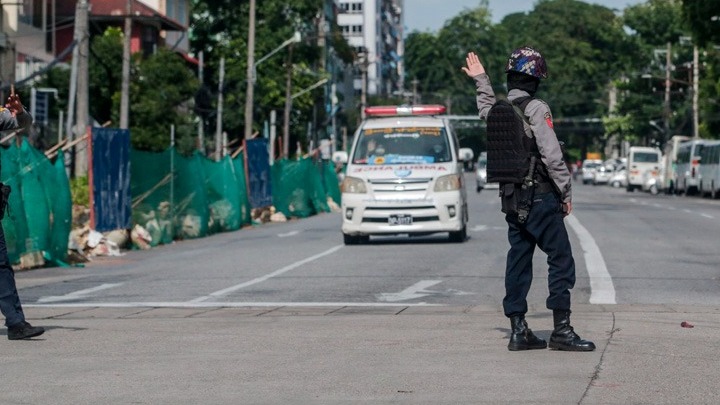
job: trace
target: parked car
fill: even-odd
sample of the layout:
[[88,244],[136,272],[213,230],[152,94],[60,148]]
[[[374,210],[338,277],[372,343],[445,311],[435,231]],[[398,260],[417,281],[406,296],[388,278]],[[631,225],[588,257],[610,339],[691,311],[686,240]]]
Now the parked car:
[[592,185],[604,184],[608,184],[609,180],[613,173],[612,166],[600,165],[595,171],[593,176]]
[[596,159],[587,159],[583,161],[582,168],[582,178],[583,184],[589,184],[593,182],[596,169],[602,166],[602,160]]
[[487,183],[487,152],[481,152],[476,165],[476,190],[479,194],[484,188],[491,189],[495,189],[499,188],[499,183]]
[[625,187],[627,186],[627,178],[626,169],[624,165],[619,165],[612,174],[608,182],[609,185],[616,188]]

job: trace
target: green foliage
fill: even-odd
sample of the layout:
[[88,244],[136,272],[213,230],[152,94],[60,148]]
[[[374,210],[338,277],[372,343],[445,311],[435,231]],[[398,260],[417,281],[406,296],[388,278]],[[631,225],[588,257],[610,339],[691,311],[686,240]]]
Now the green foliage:
[[[178,151],[189,152],[180,148],[195,145],[184,139],[195,135],[193,124],[194,116],[190,102],[197,90],[199,85],[197,78],[186,66],[182,58],[171,50],[159,49],[156,53],[141,61],[136,67],[130,89],[130,109],[131,115],[130,126],[132,147],[142,150],[160,151],[170,147],[171,126],[175,126]],[[116,96],[113,110],[119,112],[119,99]]]
[[[525,45],[537,47],[547,59],[549,78],[543,81],[537,95],[550,103],[556,121],[555,130],[571,149],[580,151],[579,155],[590,149],[597,150],[611,139],[627,140],[634,144],[659,144],[666,138],[662,130],[666,116],[670,134],[692,134],[692,86],[692,41],[687,39],[691,34],[700,49],[700,133],[702,137],[720,138],[720,52],[711,45],[720,43],[719,22],[720,2],[713,0],[651,0],[620,10],[613,10],[598,4],[576,0],[538,0],[532,12],[509,14],[498,24],[492,24],[486,1],[481,1],[478,7],[463,12],[446,22],[437,34],[426,32],[411,32],[405,41],[406,88],[411,89],[413,79],[422,102],[439,102],[452,107],[452,113],[475,114],[475,88],[459,69],[468,51],[476,52],[485,66],[498,96],[504,95],[504,68],[507,56],[512,49]],[[664,114],[665,74],[665,49],[671,43],[671,77],[669,114]],[[464,125],[456,129],[466,143],[477,136],[478,131]],[[602,118],[602,125],[583,123],[586,118]],[[613,82],[617,88],[612,106],[610,96]],[[481,140],[471,142],[474,148],[483,144]]]
[[[263,123],[270,115],[271,110],[276,110],[282,118],[288,88],[286,84],[288,72],[291,72],[290,94],[297,93],[334,73],[323,70],[321,60],[323,54],[317,43],[320,35],[318,13],[326,3],[322,0],[264,0],[256,6],[255,61],[274,51],[297,31],[302,33],[303,42],[285,47],[258,65],[254,92],[253,131],[261,131]],[[205,50],[207,71],[213,73],[212,82],[217,83],[220,57],[225,57],[225,71],[223,126],[231,137],[241,137],[244,131],[244,111],[247,80],[247,39],[249,8],[247,2],[238,2],[234,0],[193,0],[193,29],[191,37],[191,47],[195,50]],[[305,141],[307,122],[314,119],[318,124],[326,121],[326,109],[322,103],[324,93],[329,87],[328,83],[293,100],[290,121],[291,138],[290,142],[292,150],[296,141]],[[353,55],[352,50],[340,33],[339,27],[335,25],[327,33],[323,33],[326,42],[330,42],[341,59],[348,63],[352,62]]]
[[113,119],[114,125],[118,125],[117,116],[120,112],[114,111],[113,98],[118,97],[121,90],[122,74],[123,32],[118,28],[108,28],[104,34],[93,38],[90,47],[89,74],[90,108],[90,115],[101,124]]
[[75,177],[70,179],[70,188],[72,201],[73,205],[89,206],[89,184],[87,175],[82,177]]
[[711,45],[720,43],[720,30],[718,29],[720,22],[720,3],[716,0],[682,0],[682,14],[692,33],[694,39],[696,43],[701,46]]

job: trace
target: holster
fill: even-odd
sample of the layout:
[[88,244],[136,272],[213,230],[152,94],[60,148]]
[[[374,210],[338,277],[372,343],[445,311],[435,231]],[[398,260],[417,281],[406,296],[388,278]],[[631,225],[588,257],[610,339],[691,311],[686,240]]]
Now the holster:
[[516,216],[518,223],[525,223],[528,217],[532,203],[535,187],[512,183],[501,184],[499,192],[501,199],[501,211],[506,214],[512,216]]
[[0,220],[4,218],[5,214],[8,209],[9,205],[9,197],[11,190],[10,186],[0,182]]

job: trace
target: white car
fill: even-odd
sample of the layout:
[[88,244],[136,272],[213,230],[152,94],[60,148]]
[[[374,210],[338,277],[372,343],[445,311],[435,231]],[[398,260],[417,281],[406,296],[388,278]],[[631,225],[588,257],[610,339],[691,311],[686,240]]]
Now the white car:
[[587,159],[583,161],[581,171],[582,169],[582,180],[583,184],[591,184],[594,180],[595,173],[598,168],[602,166],[602,161],[593,159]]
[[595,171],[593,177],[593,182],[592,180],[593,185],[604,184],[608,184],[610,180],[614,173],[613,167],[610,165],[600,165]]
[[445,107],[438,105],[417,106],[382,106],[365,108],[366,118],[357,129],[349,156],[345,151],[335,152],[334,161],[347,164],[345,177],[341,184],[342,202],[342,231],[345,245],[367,242],[372,235],[423,235],[448,231],[450,241],[464,243],[467,233],[468,211],[466,190],[463,169],[465,159],[472,159],[472,149],[458,148],[459,142],[445,114]]
[[495,182],[491,183],[487,183],[487,152],[481,152],[477,162],[476,173],[476,190],[478,193],[485,189],[499,189],[499,184]]
[[609,180],[608,184],[615,188],[626,187],[627,185],[627,177],[626,170],[625,166],[619,166],[613,173]]

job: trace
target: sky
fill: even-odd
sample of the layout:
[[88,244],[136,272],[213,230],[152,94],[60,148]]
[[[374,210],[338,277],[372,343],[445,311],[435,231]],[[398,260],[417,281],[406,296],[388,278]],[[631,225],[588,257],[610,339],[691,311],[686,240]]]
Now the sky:
[[[436,32],[444,25],[445,21],[455,16],[466,9],[471,9],[479,6],[481,0],[404,0],[403,10],[404,16],[405,32],[409,33],[413,31]],[[517,12],[530,12],[534,7],[536,0],[489,0],[489,7],[492,14],[492,21],[497,24],[505,15]],[[629,5],[644,3],[644,0],[583,0],[588,3],[599,4],[609,8],[622,10]]]

